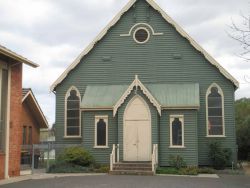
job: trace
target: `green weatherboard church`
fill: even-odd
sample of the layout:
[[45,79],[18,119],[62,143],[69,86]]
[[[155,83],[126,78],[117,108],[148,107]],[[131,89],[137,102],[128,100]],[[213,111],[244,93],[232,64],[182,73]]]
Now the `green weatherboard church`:
[[197,166],[211,164],[208,155],[209,149],[208,145],[211,140],[219,140],[224,148],[231,148],[233,155],[232,160],[236,160],[237,152],[235,130],[234,93],[239,84],[223,67],[200,46],[152,0],[130,0],[127,4],[101,32],[94,40],[77,58],[54,83],[50,89],[56,93],[56,143],[61,144],[80,144],[92,154],[97,162],[101,164],[111,164],[111,168],[117,161],[124,162],[147,162],[161,166],[169,166],[169,155],[180,155],[188,165]]

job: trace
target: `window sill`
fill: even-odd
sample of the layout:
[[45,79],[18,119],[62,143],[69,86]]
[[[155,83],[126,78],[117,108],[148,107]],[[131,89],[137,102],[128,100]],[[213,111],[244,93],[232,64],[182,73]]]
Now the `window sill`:
[[210,138],[226,138],[226,136],[224,135],[208,135],[205,137]]
[[110,147],[106,146],[95,146],[92,148],[97,149],[108,149]]
[[170,149],[185,149],[187,147],[183,146],[169,146]]
[[62,138],[67,139],[79,139],[83,137],[81,136],[65,136]]

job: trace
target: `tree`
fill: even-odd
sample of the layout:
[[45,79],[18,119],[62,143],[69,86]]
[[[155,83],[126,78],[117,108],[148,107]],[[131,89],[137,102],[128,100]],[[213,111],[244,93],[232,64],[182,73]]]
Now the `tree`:
[[239,42],[242,48],[242,50],[239,55],[239,56],[243,58],[247,61],[250,61],[250,15],[246,16],[242,14],[241,13],[242,23],[240,24],[236,24],[232,19],[232,23],[230,27],[231,31],[230,33],[229,31],[229,36],[235,40]]
[[238,157],[240,160],[244,160],[249,159],[250,151],[250,98],[244,98],[237,100],[235,103],[236,123],[236,130],[238,149]]

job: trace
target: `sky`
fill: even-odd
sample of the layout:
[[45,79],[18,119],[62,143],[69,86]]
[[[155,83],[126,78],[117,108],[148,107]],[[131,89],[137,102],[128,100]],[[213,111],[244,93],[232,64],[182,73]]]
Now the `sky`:
[[[23,87],[33,88],[32,89],[50,125],[55,122],[55,95],[48,90],[52,84],[83,50],[120,10],[129,0],[0,0],[0,44],[10,49],[40,65],[40,67],[35,69],[24,65],[23,82]],[[231,33],[230,26],[232,21],[239,26],[243,24],[241,14],[250,16],[250,0],[159,0],[155,0],[167,14],[171,17],[195,40],[211,55],[230,73],[239,81],[240,87],[236,92],[236,99],[244,97],[250,97],[250,61],[248,62],[238,56],[241,52],[241,45],[236,41],[229,37],[228,33]]]

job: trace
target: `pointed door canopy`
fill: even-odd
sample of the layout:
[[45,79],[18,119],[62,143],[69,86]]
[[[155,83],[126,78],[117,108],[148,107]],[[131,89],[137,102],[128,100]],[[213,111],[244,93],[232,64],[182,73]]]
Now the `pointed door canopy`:
[[126,98],[130,95],[134,88],[135,86],[137,91],[139,86],[143,93],[156,108],[160,116],[161,116],[161,106],[158,102],[145,86],[144,86],[140,80],[139,81],[138,75],[135,75],[135,79],[134,80],[128,88],[120,98],[114,106],[113,109],[113,116],[115,116],[117,112],[119,107],[125,102]]
[[[181,36],[187,39],[192,46],[198,51],[204,55],[205,59],[211,64],[217,68],[223,76],[229,80],[234,84],[235,88],[239,88],[239,82],[225,69],[207,52],[192,38],[184,31],[182,27],[181,27],[163,10],[161,8],[154,0],[145,0],[149,5],[150,6],[157,11],[158,11],[165,21],[172,25]],[[97,36],[80,54],[72,63],[60,76],[51,86],[50,89],[51,91],[55,91],[56,88],[67,76],[81,61],[95,46],[107,33],[111,27],[112,28],[121,19],[122,15],[132,8],[133,6],[137,1],[138,0],[129,0],[129,1],[123,8],[111,21]]]
[[156,109],[160,116],[162,109],[199,109],[200,105],[199,88],[199,84],[195,83],[175,84],[143,84],[136,75],[134,81],[129,85],[93,85],[87,86],[86,90],[81,103],[81,108],[86,111],[91,110],[113,110],[113,116],[115,116],[119,108],[125,101],[134,89],[140,89]]

